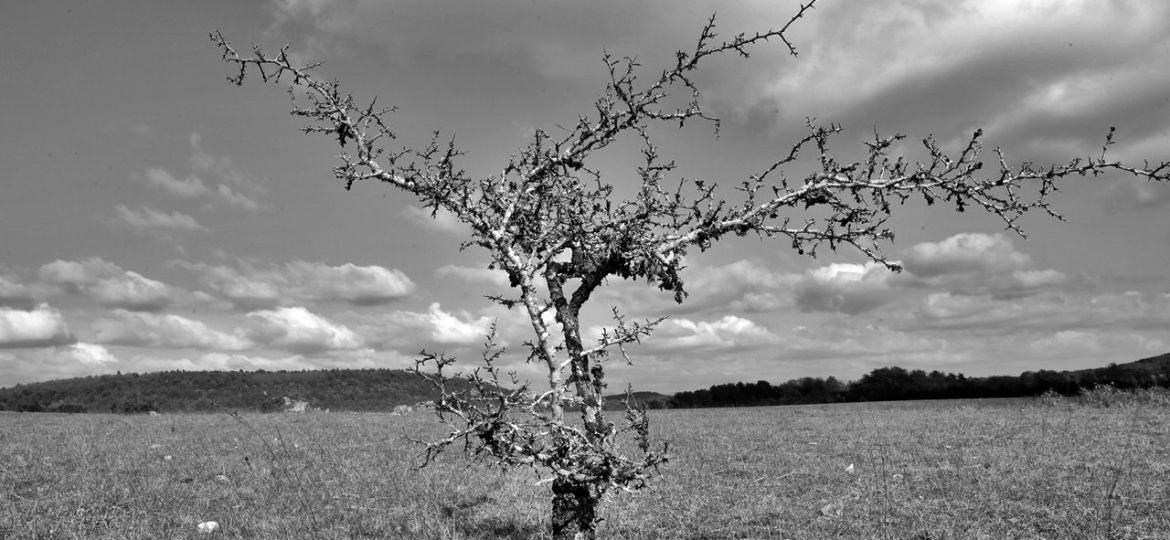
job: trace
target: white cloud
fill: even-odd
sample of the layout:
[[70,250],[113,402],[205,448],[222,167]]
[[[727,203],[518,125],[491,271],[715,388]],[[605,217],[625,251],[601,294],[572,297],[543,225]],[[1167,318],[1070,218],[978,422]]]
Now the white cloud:
[[124,369],[123,364],[117,356],[101,345],[85,342],[81,342],[27,350],[16,350],[11,353],[0,352],[0,388],[16,384],[100,374],[113,372],[112,364]]
[[259,208],[259,204],[251,198],[231,189],[227,184],[219,184],[216,189],[216,192],[223,201],[234,207],[245,210],[255,210]]
[[990,308],[991,304],[990,298],[965,295],[959,295],[944,292],[940,293],[932,293],[925,297],[918,311],[919,316],[928,319],[954,319],[967,318],[985,311]]
[[829,311],[856,314],[868,311],[892,301],[897,296],[891,287],[891,281],[895,274],[878,263],[868,262],[864,264],[836,263],[814,269],[798,284],[796,291],[796,302],[802,311]]
[[[676,351],[719,353],[727,353],[766,346],[775,343],[778,339],[775,334],[751,320],[733,315],[728,315],[713,321],[695,321],[684,318],[669,319],[660,324],[649,337],[643,339],[645,350],[652,353]],[[600,327],[590,329],[591,336],[596,340],[600,335]]]
[[1122,331],[1145,335],[1162,332],[1170,326],[1170,298],[1151,292],[1095,293],[1077,290],[1066,292],[1044,292],[1024,298],[944,293],[933,293],[926,296],[915,311],[902,322],[906,331],[924,331],[961,338],[976,336],[985,340],[987,336],[1001,337],[1018,335],[1046,337],[1061,331],[1104,332]]
[[994,271],[1009,271],[1028,267],[1031,263],[1030,258],[1014,248],[1011,241],[1000,234],[960,233],[937,243],[920,243],[908,249],[902,262],[906,270],[919,277],[928,278],[942,275]]
[[43,265],[37,274],[43,282],[61,287],[70,294],[85,296],[93,299],[102,305],[140,311],[159,311],[170,303],[175,293],[172,288],[161,282],[147,278],[135,272],[125,270],[115,264],[93,257],[78,262],[59,260]]
[[906,283],[960,294],[975,295],[990,295],[996,298],[1014,298],[1034,295],[1047,290],[1053,290],[1068,282],[1068,277],[1056,269],[1036,269],[1028,255],[1016,249],[1012,242],[1001,234],[961,233],[936,243],[920,243],[908,249],[902,262],[908,275],[905,279]]
[[41,280],[49,283],[64,286],[72,292],[79,293],[83,286],[87,286],[99,280],[119,275],[125,271],[118,266],[96,257],[92,257],[79,262],[59,260],[43,265],[39,270],[38,275]]
[[190,216],[176,211],[169,213],[149,207],[143,207],[139,210],[132,210],[123,205],[117,205],[115,208],[121,221],[141,231],[156,230],[156,229],[169,230],[205,231],[207,229]]
[[170,290],[165,284],[145,277],[133,271],[128,271],[119,279],[106,279],[100,280],[93,284],[90,293],[95,300],[104,305],[111,306],[117,306],[148,311],[160,309],[170,301]]
[[145,347],[188,348],[233,351],[245,350],[251,344],[241,337],[212,329],[202,322],[173,314],[159,315],[144,313],[134,313],[123,310],[118,310],[113,313],[113,318],[98,319],[91,324],[97,342],[111,344]]
[[717,315],[725,313],[757,313],[781,310],[793,306],[793,288],[805,278],[798,273],[776,270],[750,258],[717,266],[686,263],[680,273],[687,295],[681,304],[675,302],[672,293],[663,292],[641,280],[627,280],[613,279],[595,294],[600,304],[617,306],[632,316],[653,318],[664,315]]
[[101,345],[89,343],[76,343],[62,350],[62,354],[76,361],[89,366],[94,366],[115,363],[119,360],[111,354],[106,348]]
[[1051,269],[1041,270],[1017,271],[1011,274],[1018,284],[1025,287],[1037,287],[1061,283],[1067,278],[1062,272]]
[[521,341],[530,339],[531,326],[526,317],[515,310],[509,311],[498,305],[492,305],[473,314],[462,310],[444,310],[439,302],[432,302],[425,312],[399,310],[391,312],[349,312],[344,314],[345,322],[358,333],[369,347],[380,352],[397,351],[409,354],[417,353],[421,349],[457,349],[481,345],[495,321],[499,321],[497,328],[497,344],[506,345],[515,339]]
[[338,266],[332,266],[318,262],[294,261],[285,265],[282,278],[291,294],[296,297],[306,299],[338,300],[357,305],[372,305],[383,304],[406,297],[414,291],[415,285],[402,271],[374,265],[360,266],[349,263]]
[[169,192],[175,195],[186,198],[192,198],[211,195],[211,191],[206,186],[202,179],[194,176],[189,176],[184,179],[177,179],[165,170],[158,168],[151,168],[146,171],[146,178],[150,184],[160,187]]
[[354,349],[362,346],[362,339],[346,326],[336,324],[299,306],[269,310],[255,311],[246,315],[256,323],[247,333],[256,343],[304,354],[309,354],[338,349]]
[[228,266],[180,262],[173,264],[201,273],[201,280],[218,295],[243,309],[271,308],[284,303],[314,301],[340,301],[359,306],[386,304],[409,296],[416,288],[414,282],[400,270],[373,265],[361,266],[350,263],[334,266],[319,262],[294,261],[281,265],[258,267],[241,261],[239,270]]
[[462,312],[457,315],[443,311],[438,302],[430,304],[427,314],[427,318],[431,331],[431,339],[440,344],[448,344],[469,345],[482,342],[489,331],[493,319],[484,316],[472,320],[470,313]]
[[66,323],[60,312],[47,304],[41,304],[30,310],[0,308],[0,348],[46,347],[65,344],[74,341]]
[[721,311],[744,312],[759,312],[772,311],[790,306],[792,302],[791,296],[793,288],[801,279],[797,274],[775,271],[751,260],[741,260],[721,266],[705,266],[683,269],[683,277],[688,296],[682,305],[668,311],[674,313]]
[[231,267],[184,263],[176,263],[182,266],[202,273],[201,280],[219,296],[231,302],[239,308],[248,310],[262,308],[269,308],[277,306],[283,297],[277,285],[262,278],[246,276]]

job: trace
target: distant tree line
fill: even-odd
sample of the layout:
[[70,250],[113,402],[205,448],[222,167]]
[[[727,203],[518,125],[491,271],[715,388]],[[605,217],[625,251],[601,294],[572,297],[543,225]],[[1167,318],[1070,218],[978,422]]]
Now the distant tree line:
[[909,370],[899,367],[882,367],[863,375],[860,380],[844,383],[831,376],[825,379],[809,377],[795,379],[776,385],[765,382],[720,384],[701,390],[678,392],[665,401],[664,407],[677,408],[756,406],[868,401],[1010,397],[1036,396],[1051,391],[1066,395],[1075,395],[1086,389],[1107,384],[1119,389],[1126,389],[1157,386],[1170,387],[1170,354],[1123,364],[1110,364],[1106,367],[1074,371],[1030,371],[1014,376],[968,377],[964,375],[937,371]]
[[438,394],[431,385],[412,373],[400,370],[366,369],[360,370],[275,371],[176,371],[142,374],[125,374],[93,376],[21,385],[0,389],[0,410],[31,412],[90,412],[145,413],[149,411],[170,412],[205,412],[229,410],[244,410],[269,412],[283,410],[285,397],[309,402],[313,408],[352,411],[391,410],[395,405],[412,404],[437,398]]
[[[174,371],[157,373],[104,375],[27,384],[0,389],[0,410],[32,412],[112,412],[116,413],[177,412],[208,412],[232,410],[272,412],[284,410],[284,398],[308,402],[314,408],[338,411],[390,411],[395,406],[437,399],[435,388],[412,372],[383,369],[309,371]],[[1069,396],[1105,383],[1119,389],[1159,386],[1170,387],[1170,354],[1129,363],[1076,371],[1029,371],[1016,376],[969,377],[959,374],[889,367],[876,368],[855,381],[847,382],[833,378],[804,377],[777,384],[767,382],[718,384],[705,389],[667,395],[650,392],[634,392],[630,397],[635,404],[651,409],[666,408],[733,407],[873,401],[1037,396],[1051,390]],[[606,397],[606,407],[624,410],[625,394]]]

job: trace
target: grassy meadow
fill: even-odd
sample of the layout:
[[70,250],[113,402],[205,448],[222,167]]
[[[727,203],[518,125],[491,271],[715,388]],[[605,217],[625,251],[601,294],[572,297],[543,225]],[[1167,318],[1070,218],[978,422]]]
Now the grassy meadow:
[[[672,459],[650,491],[611,495],[603,509],[602,537],[682,539],[765,538],[813,539],[834,538],[946,539],[957,538],[1170,538],[1170,406],[1147,403],[1114,403],[1108,407],[1058,400],[909,402],[756,408],[654,411],[656,439],[669,441]],[[530,471],[499,472],[452,453],[421,472],[410,468],[417,449],[405,439],[439,433],[433,418],[424,412],[401,417],[381,413],[247,414],[238,419],[226,414],[139,416],[0,413],[0,539],[208,538],[307,539],[394,538],[541,538],[546,536],[549,487]],[[212,519],[222,527],[211,535],[199,534],[196,525]]]

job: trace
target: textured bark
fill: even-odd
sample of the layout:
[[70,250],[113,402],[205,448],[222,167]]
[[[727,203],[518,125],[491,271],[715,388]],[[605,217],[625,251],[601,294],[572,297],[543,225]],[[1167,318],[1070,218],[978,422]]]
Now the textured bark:
[[584,483],[577,483],[563,478],[559,478],[553,482],[552,523],[552,535],[555,540],[596,540],[597,511],[601,498],[600,488]]
[[[603,397],[604,373],[599,363],[591,363],[589,355],[584,353],[580,332],[579,311],[601,279],[593,275],[586,275],[570,299],[566,297],[564,290],[565,267],[551,264],[546,276],[553,305],[557,308],[556,317],[562,328],[566,353],[569,357],[570,379],[577,396],[582,402],[581,412],[585,434],[591,444],[604,448],[613,426],[604,419]],[[553,539],[592,540],[596,538],[595,527],[602,494],[606,486],[604,478],[578,482],[564,477],[559,477],[553,482],[552,529]]]

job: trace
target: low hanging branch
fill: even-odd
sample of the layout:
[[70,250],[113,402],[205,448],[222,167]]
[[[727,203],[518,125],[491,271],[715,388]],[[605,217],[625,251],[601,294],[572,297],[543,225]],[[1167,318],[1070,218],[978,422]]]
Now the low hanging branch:
[[[511,373],[502,373],[496,363],[504,351],[496,345],[494,327],[485,342],[482,365],[466,376],[453,376],[446,371],[456,362],[454,358],[423,352],[413,371],[431,383],[442,396],[432,405],[440,419],[453,428],[448,437],[435,441],[414,441],[424,448],[421,454],[424,467],[449,446],[462,446],[465,452],[482,457],[495,465],[505,467],[527,466],[539,471],[551,471],[555,478],[568,478],[578,483],[597,484],[628,490],[642,489],[650,477],[648,473],[666,460],[665,453],[651,450],[646,412],[628,398],[629,425],[615,436],[630,433],[643,455],[639,460],[631,460],[608,450],[608,446],[597,442],[581,429],[569,425],[550,414],[551,392],[535,395]],[[454,390],[450,383],[457,380],[471,383],[461,390]]]
[[[387,118],[395,109],[359,103],[336,82],[316,77],[317,64],[296,63],[286,46],[271,56],[256,46],[243,56],[217,31],[210,36],[234,71],[228,80],[240,86],[251,72],[263,81],[288,85],[295,115],[308,121],[303,131],[335,138],[342,150],[334,174],[350,190],[356,182],[376,180],[411,193],[431,212],[448,211],[471,228],[463,247],[479,246],[491,254],[490,268],[505,271],[516,296],[490,298],[510,309],[521,307],[533,328],[533,339],[525,343],[529,361],[546,368],[548,388],[537,393],[495,365],[503,352],[489,335],[481,367],[465,377],[471,386],[449,386],[453,358],[424,352],[415,369],[434,384],[442,395],[434,409],[453,429],[446,439],[422,443],[424,464],[454,444],[503,467],[528,466],[552,474],[554,537],[593,536],[601,497],[611,488],[640,489],[668,455],[650,444],[646,411],[628,406],[625,427],[619,431],[603,417],[604,361],[615,347],[628,362],[624,346],[646,337],[660,321],[627,322],[615,309],[615,324],[590,345],[582,341],[579,314],[594,292],[611,278],[644,279],[683,302],[686,295],[679,272],[688,249],[705,250],[728,234],[787,239],[796,252],[814,257],[821,248],[853,247],[873,261],[898,269],[881,251],[895,233],[886,226],[894,211],[912,200],[951,205],[956,211],[982,210],[998,218],[1006,228],[1023,235],[1018,219],[1034,210],[1059,218],[1048,202],[1063,177],[1122,173],[1160,182],[1170,178],[1170,163],[1127,165],[1107,155],[1115,134],[1111,127],[1099,155],[1041,167],[1026,163],[1013,168],[997,148],[991,160],[984,154],[982,131],[976,131],[956,155],[947,154],[932,138],[923,139],[924,161],[910,161],[893,151],[904,135],[873,136],[861,161],[841,161],[829,144],[842,128],[807,122],[808,133],[760,171],[741,180],[668,180],[676,165],[660,158],[650,127],[682,127],[695,120],[720,124],[704,112],[693,74],[705,58],[726,54],[747,57],[751,48],[775,39],[795,57],[797,51],[784,33],[814,6],[810,0],[779,29],[720,41],[713,16],[703,27],[692,50],[676,52],[673,63],[647,80],[635,60],[604,55],[610,79],[592,108],[558,138],[538,129],[529,144],[509,158],[499,174],[474,177],[456,165],[462,154],[453,139],[441,142],[438,132],[422,147],[400,146]],[[615,201],[612,186],[588,163],[595,152],[632,139],[641,144],[643,161],[636,171],[641,184],[633,198]],[[632,434],[641,457],[629,459],[620,452],[621,434]],[[719,183],[731,184],[739,195],[730,201],[716,190]],[[580,410],[581,424],[566,421],[565,409]],[[686,104],[672,108],[670,97],[682,95]]]

